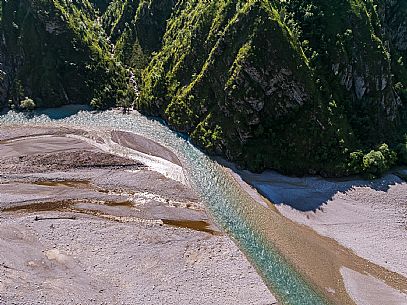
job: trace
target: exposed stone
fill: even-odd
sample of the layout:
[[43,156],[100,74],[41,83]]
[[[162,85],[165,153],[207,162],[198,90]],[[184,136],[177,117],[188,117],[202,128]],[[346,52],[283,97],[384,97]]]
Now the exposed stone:
[[340,73],[340,82],[346,89],[349,92],[353,85],[353,67],[350,65],[348,65],[345,69],[345,70]]
[[355,91],[356,95],[359,100],[363,97],[365,93],[367,88],[366,87],[365,81],[363,77],[362,76],[359,76],[355,77]]

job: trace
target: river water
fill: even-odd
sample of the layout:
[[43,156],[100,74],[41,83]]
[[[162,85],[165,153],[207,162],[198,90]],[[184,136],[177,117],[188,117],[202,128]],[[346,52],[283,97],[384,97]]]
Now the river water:
[[174,132],[158,121],[147,118],[135,112],[129,115],[124,115],[116,111],[99,112],[79,111],[69,108],[52,109],[30,114],[10,112],[0,117],[0,126],[11,125],[24,125],[31,124],[43,126],[69,126],[95,130],[112,129],[127,131],[141,135],[169,148],[175,152],[185,165],[185,174],[187,181],[195,188],[215,222],[228,233],[255,266],[267,285],[282,304],[293,305],[322,305],[327,303],[286,261],[283,257],[274,250],[271,241],[265,239],[257,224],[253,223],[256,215],[252,215],[257,210],[253,208],[259,204],[238,186],[232,177],[225,172],[222,167],[188,142],[186,138]]

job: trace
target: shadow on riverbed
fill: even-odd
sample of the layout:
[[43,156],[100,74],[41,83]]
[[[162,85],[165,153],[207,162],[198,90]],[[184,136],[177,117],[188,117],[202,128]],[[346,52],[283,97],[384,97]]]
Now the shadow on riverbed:
[[397,173],[390,173],[378,179],[372,180],[365,180],[360,178],[328,179],[320,177],[290,177],[282,175],[274,171],[267,171],[261,174],[255,174],[245,170],[240,170],[229,164],[225,164],[229,167],[243,179],[247,183],[253,186],[260,194],[268,199],[273,203],[277,205],[287,205],[299,211],[303,212],[316,211],[328,203],[338,193],[346,193],[351,190],[358,187],[367,187],[379,192],[387,192],[391,187],[404,182],[401,177],[407,174],[407,169],[399,169]]
[[83,111],[91,111],[92,109],[90,106],[86,105],[67,105],[59,108],[53,108],[41,109],[32,113],[31,114],[31,115],[36,116],[45,115],[54,120],[59,120],[75,115],[80,112]]
[[[50,108],[38,109],[34,111],[28,111],[20,112],[28,119],[30,119],[44,115],[48,117],[53,120],[59,120],[64,119],[77,114],[82,111],[92,111],[92,108],[88,105],[73,104],[75,105],[68,105],[57,108]],[[7,115],[11,109],[4,109],[0,112],[0,116]]]

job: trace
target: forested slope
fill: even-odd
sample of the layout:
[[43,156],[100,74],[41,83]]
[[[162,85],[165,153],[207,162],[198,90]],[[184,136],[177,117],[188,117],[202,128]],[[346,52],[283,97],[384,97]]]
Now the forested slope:
[[145,114],[162,116],[175,129],[189,133],[194,143],[208,152],[222,155],[252,170],[272,168],[288,173],[301,174],[346,175],[356,173],[375,175],[398,163],[407,162],[406,131],[407,87],[407,2],[400,0],[340,0],[292,0],[282,1],[260,0],[103,0],[64,1],[60,0],[2,0],[2,22],[3,39],[0,56],[2,75],[0,79],[0,96],[3,103],[18,105],[25,96],[30,97],[41,107],[76,102],[90,103],[99,109],[115,105],[133,105]]
[[[394,1],[386,5],[367,1],[290,1],[282,2],[262,1],[179,1],[176,11],[169,22],[162,49],[153,59],[143,75],[143,91],[138,102],[141,110],[163,116],[176,128],[190,133],[194,142],[210,151],[225,154],[229,158],[252,169],[277,168],[289,173],[306,173],[347,174],[364,171],[375,173],[395,162],[394,154],[380,144],[402,142],[405,102],[405,73],[404,68],[405,40],[406,12],[404,3]],[[371,149],[377,150],[369,155]]]

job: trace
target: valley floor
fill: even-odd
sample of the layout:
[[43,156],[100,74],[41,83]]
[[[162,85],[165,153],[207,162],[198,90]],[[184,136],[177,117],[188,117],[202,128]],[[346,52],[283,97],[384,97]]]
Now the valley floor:
[[234,243],[214,225],[194,192],[183,179],[181,162],[168,150],[144,138],[114,131],[110,137],[115,143],[130,146],[139,152],[140,161],[105,150],[105,140],[90,132],[65,128],[2,127],[0,134],[0,304],[13,305],[50,304],[54,305],[89,304],[201,304],[276,304],[275,300],[257,273]]

